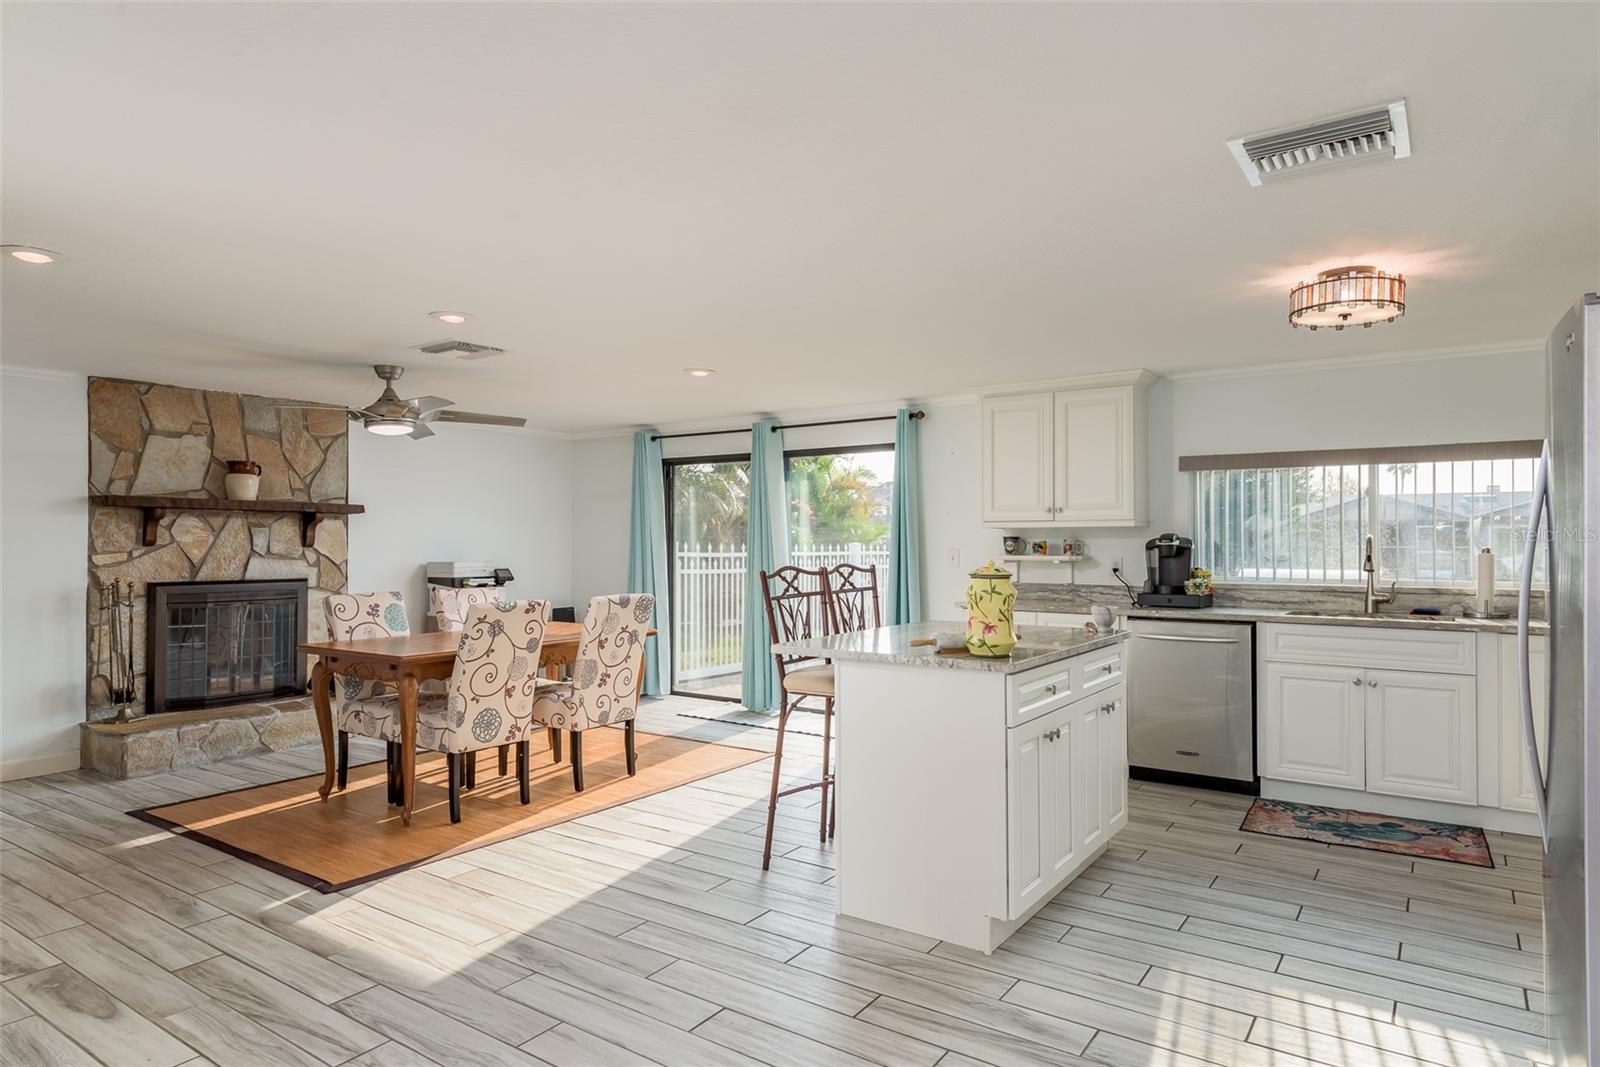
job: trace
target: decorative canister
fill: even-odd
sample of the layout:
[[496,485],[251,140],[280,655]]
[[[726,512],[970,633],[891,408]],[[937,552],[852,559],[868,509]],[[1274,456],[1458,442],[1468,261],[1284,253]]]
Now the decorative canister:
[[1013,613],[1016,591],[1010,572],[997,566],[992,560],[971,573],[967,593],[967,622],[966,647],[972,655],[996,657],[1008,656],[1017,642],[1013,619]]
[[239,501],[253,501],[259,498],[259,482],[262,469],[258,462],[247,460],[234,460],[227,463],[228,470],[224,478],[225,490],[228,499]]

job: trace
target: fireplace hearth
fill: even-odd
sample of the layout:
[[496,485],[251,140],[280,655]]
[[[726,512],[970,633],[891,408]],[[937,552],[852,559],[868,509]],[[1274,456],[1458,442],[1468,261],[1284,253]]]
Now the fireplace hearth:
[[308,583],[301,579],[203,582],[153,582],[148,584],[146,640],[146,711],[151,714],[263,701],[303,693],[306,688],[306,657],[296,649],[306,638]]

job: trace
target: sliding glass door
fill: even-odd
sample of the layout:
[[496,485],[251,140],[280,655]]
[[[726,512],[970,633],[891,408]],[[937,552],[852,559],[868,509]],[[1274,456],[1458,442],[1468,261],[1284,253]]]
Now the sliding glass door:
[[[745,607],[749,471],[749,457],[726,455],[665,460],[672,626],[673,694],[739,701],[745,626],[766,627],[765,617],[746,618]],[[843,562],[878,566],[880,605],[888,583],[888,527],[895,471],[894,448],[885,446],[847,450],[792,451],[784,454],[790,562],[806,568],[830,567]]]
[[805,568],[830,567],[842,563],[877,566],[880,615],[888,582],[889,551],[888,534],[895,473],[895,451],[890,445],[848,450],[811,450],[786,452],[785,459],[789,520],[790,562]]
[[745,606],[745,563],[748,516],[749,460],[741,455],[666,460],[664,486],[668,501],[669,583],[671,588],[673,693],[734,701],[740,700]]

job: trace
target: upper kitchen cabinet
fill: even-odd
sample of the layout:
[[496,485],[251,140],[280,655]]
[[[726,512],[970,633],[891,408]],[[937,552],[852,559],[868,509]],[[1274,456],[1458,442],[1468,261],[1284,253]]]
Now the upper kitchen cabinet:
[[1034,390],[985,397],[982,402],[982,516],[984,524],[1007,527],[1123,527],[1144,525],[1147,520],[1146,393],[1155,376],[1143,371],[1042,385]]

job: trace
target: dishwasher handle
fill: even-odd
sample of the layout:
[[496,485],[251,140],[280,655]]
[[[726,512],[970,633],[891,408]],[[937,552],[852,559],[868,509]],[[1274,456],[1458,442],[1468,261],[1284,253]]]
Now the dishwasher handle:
[[1240,639],[1234,638],[1187,636],[1164,634],[1136,633],[1132,635],[1136,639],[1193,643],[1222,644],[1238,644]]

